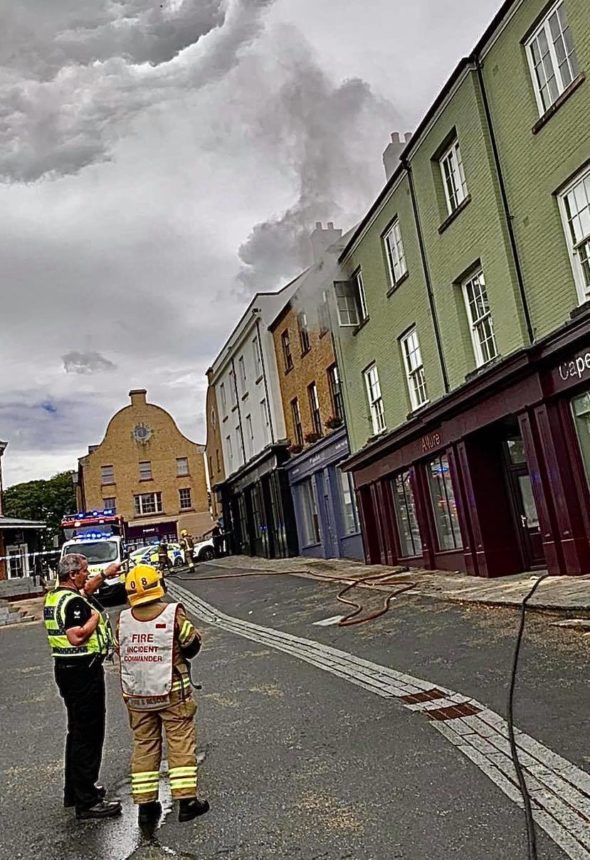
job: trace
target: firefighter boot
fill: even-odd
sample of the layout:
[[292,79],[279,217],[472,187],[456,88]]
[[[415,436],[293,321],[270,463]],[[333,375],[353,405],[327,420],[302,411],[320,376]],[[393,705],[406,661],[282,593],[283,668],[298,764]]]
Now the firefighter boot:
[[159,801],[150,801],[139,805],[138,816],[138,824],[147,824],[157,820],[160,816],[162,812],[162,808]]
[[179,814],[178,818],[179,822],[183,822],[191,820],[206,813],[210,807],[207,800],[201,800],[197,798],[184,798],[179,801]]

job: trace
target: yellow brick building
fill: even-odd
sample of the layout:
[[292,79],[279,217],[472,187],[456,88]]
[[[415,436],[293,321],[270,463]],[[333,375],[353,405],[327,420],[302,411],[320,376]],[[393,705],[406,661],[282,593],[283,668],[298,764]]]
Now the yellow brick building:
[[76,491],[79,510],[114,508],[126,521],[128,543],[131,548],[161,538],[175,542],[184,527],[194,536],[199,536],[211,527],[204,458],[204,446],[192,442],[181,433],[171,415],[160,407],[147,402],[145,389],[130,391],[131,403],[116,413],[109,422],[103,441],[98,445],[90,446],[88,454],[80,458]]

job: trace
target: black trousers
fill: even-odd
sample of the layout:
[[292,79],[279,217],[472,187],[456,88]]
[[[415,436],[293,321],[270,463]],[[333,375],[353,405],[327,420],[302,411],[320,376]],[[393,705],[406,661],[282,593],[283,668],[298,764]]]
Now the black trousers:
[[67,733],[65,749],[65,776],[64,799],[66,803],[73,803],[79,810],[90,807],[99,800],[95,786],[100,770],[105,731],[105,721],[106,709],[104,671],[101,661],[97,660],[91,665],[83,658],[84,664],[73,665],[59,659],[55,661],[55,679],[67,711]]

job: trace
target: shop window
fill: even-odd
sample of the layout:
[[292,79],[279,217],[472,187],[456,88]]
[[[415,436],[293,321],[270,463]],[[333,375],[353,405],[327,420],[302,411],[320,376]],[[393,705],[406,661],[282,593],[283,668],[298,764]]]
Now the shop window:
[[526,45],[527,54],[540,115],[543,116],[579,74],[579,68],[574,43],[567,19],[564,0],[560,0],[549,12]]
[[590,168],[575,180],[560,196],[560,202],[579,300],[580,304],[590,299]]
[[442,551],[458,550],[463,547],[455,498],[451,479],[448,459],[445,454],[431,461],[427,465],[428,480],[438,542],[438,548]]
[[180,510],[187,510],[192,508],[191,489],[189,488],[180,488],[179,491],[179,502]]
[[340,484],[345,534],[349,536],[360,532],[360,526],[354,488],[351,475],[339,469],[337,469]]
[[470,330],[474,352],[477,367],[481,367],[496,357],[498,353],[495,337],[493,321],[489,304],[483,271],[480,270],[463,283],[463,292],[466,309],[470,326]]
[[302,507],[304,532],[304,546],[316,545],[320,543],[320,537],[319,520],[315,490],[312,479],[301,482],[299,489]]
[[572,401],[572,407],[582,458],[584,465],[586,474],[586,478],[590,488],[590,390],[576,397]]
[[141,515],[158,513],[162,513],[162,501],[160,492],[148,493],[136,495],[134,497],[135,515]]
[[101,484],[109,484],[114,483],[114,469],[113,465],[102,465],[101,468]]
[[393,498],[401,552],[401,557],[414,557],[422,555],[422,542],[416,512],[416,504],[411,482],[411,471],[405,471],[395,476],[392,482]]

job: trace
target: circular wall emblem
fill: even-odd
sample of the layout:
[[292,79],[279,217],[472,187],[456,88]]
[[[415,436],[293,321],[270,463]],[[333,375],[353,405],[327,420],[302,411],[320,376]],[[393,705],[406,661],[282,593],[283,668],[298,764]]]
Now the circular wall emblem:
[[147,424],[141,423],[135,426],[133,430],[133,437],[135,441],[141,444],[147,443],[153,434],[152,430]]

